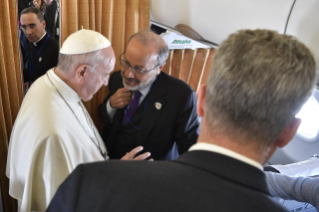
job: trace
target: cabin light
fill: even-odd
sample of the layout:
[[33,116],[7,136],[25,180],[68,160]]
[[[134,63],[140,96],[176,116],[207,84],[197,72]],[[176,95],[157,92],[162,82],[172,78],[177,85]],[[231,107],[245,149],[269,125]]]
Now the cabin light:
[[302,119],[301,124],[298,129],[297,132],[297,136],[301,138],[303,140],[310,142],[314,142],[318,140],[319,135],[319,105],[315,98],[314,97],[310,97],[306,103],[304,105],[300,111],[296,116],[296,117]]

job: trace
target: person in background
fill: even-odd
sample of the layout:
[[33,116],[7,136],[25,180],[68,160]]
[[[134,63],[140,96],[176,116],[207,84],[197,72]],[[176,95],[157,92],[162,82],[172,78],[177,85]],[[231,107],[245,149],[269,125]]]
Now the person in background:
[[31,6],[32,2],[32,0],[18,0],[18,19],[20,22],[20,15],[22,11],[26,8]]
[[46,2],[45,4],[44,0],[33,0],[33,3],[34,7],[35,7],[42,11],[43,15],[44,15],[46,8]]
[[196,112],[196,104],[197,100],[196,95],[192,88],[184,82],[169,75],[161,71],[164,66],[169,53],[168,47],[161,37],[150,31],[144,30],[132,35],[129,40],[126,48],[119,58],[121,69],[113,74],[110,79],[109,89],[110,93],[105,100],[99,107],[99,117],[105,125],[103,132],[103,138],[109,152],[110,158],[118,159],[126,152],[139,145],[143,146],[145,151],[151,152],[153,160],[171,160],[177,158],[179,154],[186,152],[196,141],[199,131],[199,121]]
[[301,120],[295,116],[310,96],[315,85],[316,75],[316,65],[313,55],[307,47],[292,36],[282,35],[270,30],[241,30],[229,36],[220,46],[215,53],[211,71],[206,85],[200,87],[198,95],[198,104],[197,109],[198,115],[202,117],[199,136],[196,144],[174,161],[136,162],[112,161],[79,165],[59,188],[47,211],[60,211],[77,212],[94,210],[99,211],[201,211],[278,212],[289,211],[270,195],[262,165],[267,161],[278,147],[283,147],[291,140],[300,124]]
[[[68,36],[61,49],[57,67],[51,69],[34,83],[29,90],[24,99],[15,122],[11,135],[8,153],[6,173],[10,181],[9,188],[9,194],[18,201],[19,211],[25,212],[34,211],[44,211],[55,193],[58,187],[78,164],[97,161],[103,161],[108,159],[107,150],[91,118],[82,102],[89,101],[100,88],[108,84],[109,75],[113,70],[115,62],[115,56],[109,40],[99,33],[83,29]],[[137,152],[141,150],[141,146],[124,155],[122,159],[132,159]],[[145,153],[134,159],[143,159],[150,156],[149,152]]]
[[295,200],[301,202],[306,202],[312,205],[317,208],[317,211],[319,211],[319,177],[293,177],[283,174],[266,171],[265,173],[266,175],[268,187],[271,195],[277,197],[287,200]]
[[25,9],[21,13],[21,28],[29,42],[28,51],[28,55],[27,68],[23,69],[24,82],[28,82],[31,84],[36,81],[39,77],[43,76],[48,70],[56,66],[58,61],[59,50],[59,46],[58,42],[45,31],[46,23],[43,17],[43,13],[37,8],[30,7]]
[[21,28],[21,24],[20,20],[21,12],[26,8],[31,6],[32,4],[32,0],[18,0],[18,16],[19,30],[20,28],[19,33],[20,45],[21,49],[22,59],[21,64],[22,62],[22,67],[23,69],[27,68],[28,54],[28,50],[29,42],[26,37],[22,29]]
[[46,8],[44,18],[46,22],[46,27],[45,29],[52,37],[57,39],[58,41],[59,34],[58,30],[59,16],[59,8],[58,3],[54,0],[44,0],[47,5]]

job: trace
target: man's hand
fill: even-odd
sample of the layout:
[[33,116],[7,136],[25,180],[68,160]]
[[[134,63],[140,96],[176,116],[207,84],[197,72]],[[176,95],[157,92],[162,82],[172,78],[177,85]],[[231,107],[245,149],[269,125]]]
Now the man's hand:
[[[122,157],[121,160],[143,160],[147,158],[151,155],[149,152],[144,153],[136,157],[134,156],[138,153],[143,150],[143,147],[142,146],[138,146]],[[149,161],[153,161],[153,159],[149,159]]]
[[130,103],[132,96],[132,95],[131,91],[126,88],[120,88],[111,96],[110,100],[110,104],[112,108],[121,109],[123,108]]

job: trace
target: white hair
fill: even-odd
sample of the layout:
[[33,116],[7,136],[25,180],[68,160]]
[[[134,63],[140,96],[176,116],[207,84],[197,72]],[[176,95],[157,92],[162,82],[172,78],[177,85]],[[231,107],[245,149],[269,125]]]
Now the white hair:
[[89,70],[93,72],[95,71],[95,67],[104,62],[105,58],[103,54],[102,55],[102,50],[92,52],[83,54],[73,55],[59,54],[59,58],[57,67],[62,70],[66,72],[68,72],[75,69],[79,66],[85,64],[89,66]]

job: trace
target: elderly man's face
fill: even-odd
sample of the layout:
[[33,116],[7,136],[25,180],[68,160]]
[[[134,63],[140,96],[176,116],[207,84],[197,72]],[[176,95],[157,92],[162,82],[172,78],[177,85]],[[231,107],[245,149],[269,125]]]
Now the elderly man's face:
[[21,17],[21,24],[23,31],[26,36],[27,39],[31,42],[36,42],[44,35],[45,31],[45,27],[46,25],[44,19],[41,23],[40,21],[35,13],[26,13],[28,14],[23,14]]
[[101,50],[105,58],[106,58],[103,63],[96,66],[94,72],[88,71],[87,74],[87,80],[85,84],[84,86],[83,84],[83,89],[81,97],[84,101],[88,101],[92,99],[94,94],[98,92],[98,91],[103,85],[106,86],[108,85],[109,77],[110,73],[113,71],[116,59],[113,51],[112,47],[108,47],[108,48]]
[[121,70],[123,81],[124,86],[130,90],[140,90],[146,87],[152,83],[156,78],[156,77],[160,72],[162,67],[156,67],[158,64],[157,55],[158,57],[158,49],[143,45],[135,39],[133,38],[129,43],[124,54],[121,59],[131,66],[136,67],[142,70],[146,70],[147,71],[153,69],[153,70],[143,75],[139,75],[133,72],[132,68],[130,67],[126,69],[122,67]]

